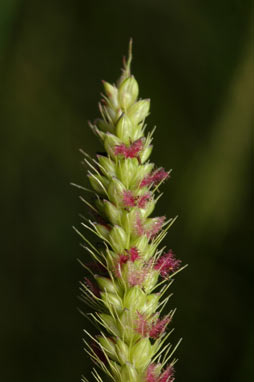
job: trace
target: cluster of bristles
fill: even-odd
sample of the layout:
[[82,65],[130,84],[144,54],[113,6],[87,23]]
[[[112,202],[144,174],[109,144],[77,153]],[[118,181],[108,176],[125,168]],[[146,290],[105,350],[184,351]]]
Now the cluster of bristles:
[[[148,161],[152,148],[152,132],[145,137],[144,133],[146,126],[144,121],[149,113],[150,100],[138,100],[138,83],[130,73],[131,48],[129,58],[124,64],[122,75],[116,86],[103,81],[105,94],[99,107],[103,117],[90,126],[101,140],[106,152],[98,155],[96,161],[85,154],[84,160],[89,167],[88,176],[95,197],[92,203],[82,198],[92,212],[93,220],[81,224],[100,238],[100,246],[94,245],[78,231],[86,243],[85,247],[94,260],[82,263],[90,275],[81,284],[81,299],[95,310],[87,316],[100,328],[100,335],[93,336],[85,331],[91,339],[85,340],[87,345],[86,350],[97,365],[115,382],[174,382],[173,367],[176,360],[172,358],[173,350],[167,340],[170,333],[166,329],[175,311],[171,311],[165,316],[159,317],[170,296],[166,293],[173,280],[172,276],[179,270],[180,260],[176,260],[171,250],[158,249],[159,244],[165,236],[174,219],[166,221],[165,217],[149,217],[160,195],[156,199],[155,194],[159,186],[170,174],[162,168],[154,168],[154,164]],[[95,368],[92,373],[98,382],[104,381]],[[83,382],[88,380],[83,376]]]

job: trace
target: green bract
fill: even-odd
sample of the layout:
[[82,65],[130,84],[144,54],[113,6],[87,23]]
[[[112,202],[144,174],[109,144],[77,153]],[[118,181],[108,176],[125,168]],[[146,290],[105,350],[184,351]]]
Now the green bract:
[[[92,374],[97,382],[111,381],[116,382],[173,382],[173,365],[176,360],[171,358],[174,351],[168,352],[171,346],[167,340],[170,333],[166,333],[166,327],[170,322],[174,311],[164,316],[162,312],[169,298],[167,291],[172,281],[172,277],[179,267],[180,261],[175,259],[172,251],[165,253],[158,247],[175,219],[166,221],[165,217],[151,216],[159,198],[159,186],[170,174],[163,169],[157,167],[149,160],[152,150],[152,131],[145,136],[145,120],[150,110],[150,99],[138,99],[139,87],[135,77],[129,72],[132,56],[130,42],[129,59],[125,61],[121,77],[116,85],[103,81],[105,94],[99,107],[101,116],[94,124],[90,124],[91,129],[100,139],[105,151],[93,159],[84,153],[84,161],[88,167],[88,177],[93,193],[88,195],[88,199],[82,196],[82,200],[90,209],[90,220],[81,224],[95,235],[96,240],[92,243],[80,231],[76,230],[81,237],[88,256],[93,258],[81,261],[88,274],[81,283],[81,298],[93,311],[87,315],[96,327],[93,334],[86,333],[86,350],[101,372],[94,368]],[[84,376],[82,381],[89,381]]]

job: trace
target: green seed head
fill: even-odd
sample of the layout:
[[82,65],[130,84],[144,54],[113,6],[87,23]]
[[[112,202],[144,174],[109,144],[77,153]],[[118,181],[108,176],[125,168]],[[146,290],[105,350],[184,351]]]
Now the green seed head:
[[131,363],[127,363],[127,364],[122,366],[121,371],[121,382],[138,382],[138,373],[136,369]]
[[101,290],[115,294],[117,294],[121,293],[121,291],[117,282],[112,282],[109,278],[103,277],[101,277],[97,275],[94,276]]
[[120,225],[121,223],[122,213],[121,209],[118,208],[112,203],[107,200],[104,200],[104,212],[107,217],[112,223],[116,225]]
[[137,311],[143,307],[146,302],[146,295],[140,287],[136,286],[134,286],[127,291],[124,298],[124,308],[126,308],[132,311]]
[[125,144],[129,144],[132,139],[133,133],[133,125],[130,119],[126,114],[122,114],[122,115],[116,125],[116,129],[115,131],[118,138]]
[[[82,225],[96,235],[92,243],[80,232],[80,236],[84,239],[87,256],[91,256],[92,260],[81,260],[88,274],[81,283],[81,299],[86,302],[93,311],[89,316],[94,323],[101,328],[101,333],[95,337],[92,345],[86,340],[91,358],[113,382],[173,382],[173,371],[169,368],[163,369],[171,345],[164,342],[163,334],[170,320],[164,314],[162,319],[160,314],[168,299],[166,282],[179,266],[180,261],[175,259],[171,250],[165,253],[159,247],[170,225],[163,217],[153,216],[159,196],[159,185],[168,177],[168,173],[162,168],[149,161],[152,150],[153,130],[145,135],[146,127],[145,120],[150,110],[150,99],[139,99],[139,87],[136,79],[131,73],[130,67],[132,56],[130,43],[129,58],[125,60],[121,76],[116,85],[103,81],[104,92],[103,99],[99,104],[100,116],[90,127],[104,147],[105,152],[98,154],[95,161],[85,154],[84,163],[90,167],[87,174],[92,190],[91,200],[80,197],[90,209],[90,219]],[[105,381],[96,369],[92,372],[97,382]],[[155,359],[163,359],[162,364],[155,363]]]
[[127,238],[128,240],[126,233],[122,227],[117,225],[115,225],[112,229],[109,235],[109,239],[111,246],[114,250],[115,252],[119,253],[123,252],[126,247],[127,249]]
[[121,106],[123,110],[127,110],[136,100],[138,96],[139,88],[138,89],[138,84],[134,76],[130,76],[123,81],[119,88],[118,98],[119,100],[120,106]]
[[101,292],[101,298],[108,309],[108,310],[112,312],[113,311],[121,312],[123,308],[122,305],[122,299],[117,295],[115,293]]
[[101,155],[98,155],[97,158],[100,165],[100,169],[101,169],[104,175],[109,176],[115,176],[115,167],[116,167],[114,162],[109,158]]
[[144,338],[139,341],[131,348],[130,355],[131,360],[135,365],[136,369],[140,369],[143,370],[150,362],[153,355],[153,349],[149,339],[148,338]]
[[108,98],[110,102],[110,104],[113,109],[117,109],[119,108],[118,95],[118,90],[116,86],[110,84],[110,83],[103,81],[104,88],[106,95]]
[[148,100],[141,100],[135,103],[129,108],[127,113],[129,117],[134,125],[138,125],[141,122],[148,116],[150,107],[150,100],[146,99]]
[[118,178],[114,177],[111,181],[108,188],[108,192],[109,200],[113,203],[118,207],[122,206],[123,202],[123,195],[126,190],[125,186],[123,184]]
[[104,352],[112,359],[117,360],[116,348],[115,345],[114,341],[110,338],[109,338],[102,336],[98,336],[97,339],[101,346],[103,352]]
[[115,146],[119,145],[121,144],[121,140],[116,136],[114,134],[108,133],[106,135],[105,133],[104,145],[106,152],[110,155],[112,159],[114,159],[116,158],[115,151]]
[[124,341],[119,338],[118,338],[116,342],[116,343],[115,347],[118,360],[121,365],[123,365],[130,361],[129,351],[129,347]]

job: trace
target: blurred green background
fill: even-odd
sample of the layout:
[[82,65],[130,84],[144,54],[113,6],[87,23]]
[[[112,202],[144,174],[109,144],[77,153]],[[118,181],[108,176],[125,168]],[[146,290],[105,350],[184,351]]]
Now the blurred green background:
[[83,352],[81,338],[85,320],[76,312],[78,283],[82,276],[82,270],[75,259],[86,257],[71,226],[79,224],[78,212],[85,213],[76,191],[69,186],[70,181],[85,185],[85,173],[81,168],[78,148],[82,148],[92,155],[101,148],[86,124],[98,115],[97,107],[102,79],[113,82],[119,76],[122,56],[126,54],[129,38],[134,38],[134,53],[133,72],[138,80],[143,98],[151,98],[151,115],[148,120],[149,126],[157,125],[152,159],[158,164],[173,170],[172,177],[163,187],[164,195],[156,212],[170,216],[180,215],[164,243],[190,266],[178,276],[172,288],[174,296],[169,304],[179,307],[173,323],[176,328],[174,339],[185,338],[178,351],[177,382],[248,382],[254,380],[253,363],[253,291],[252,287],[253,267],[250,238],[252,220],[250,204],[251,186],[250,146],[252,61],[251,42],[251,0],[175,1],[149,0],[104,1],[66,0],[0,0],[0,51],[1,195],[2,236],[1,241],[1,358],[0,381],[72,382],[81,380],[79,375],[88,373],[88,361]]

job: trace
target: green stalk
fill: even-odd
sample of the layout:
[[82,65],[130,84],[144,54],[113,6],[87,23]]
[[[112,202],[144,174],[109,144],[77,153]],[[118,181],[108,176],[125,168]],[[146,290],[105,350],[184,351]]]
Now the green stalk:
[[[104,93],[99,107],[101,116],[95,123],[90,125],[104,147],[105,152],[93,159],[83,152],[93,196],[92,200],[80,199],[88,206],[93,218],[81,225],[97,237],[95,243],[91,243],[80,231],[76,230],[81,237],[87,253],[93,259],[82,263],[88,274],[81,283],[81,298],[92,310],[87,316],[98,330],[97,335],[91,335],[86,331],[85,343],[87,352],[96,365],[92,373],[97,382],[108,380],[116,382],[174,382],[174,366],[176,359],[172,357],[178,344],[174,348],[167,340],[173,330],[168,330],[175,310],[162,315],[169,298],[168,290],[173,280],[172,278],[180,269],[181,260],[176,260],[171,250],[166,251],[158,248],[175,219],[168,220],[164,217],[150,217],[160,196],[159,191],[160,184],[170,176],[163,168],[157,168],[149,160],[152,150],[152,138],[154,130],[145,136],[145,118],[149,115],[150,99],[139,99],[139,86],[130,69],[132,57],[132,42],[130,41],[128,60],[124,62],[121,76],[116,85],[103,81]],[[85,375],[82,380],[88,381]]]

